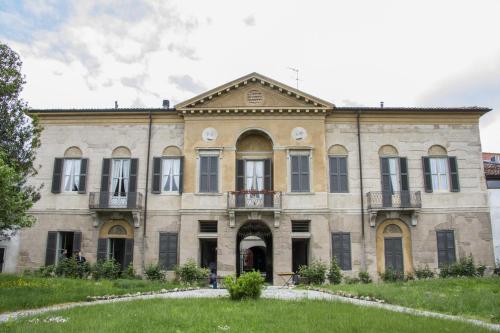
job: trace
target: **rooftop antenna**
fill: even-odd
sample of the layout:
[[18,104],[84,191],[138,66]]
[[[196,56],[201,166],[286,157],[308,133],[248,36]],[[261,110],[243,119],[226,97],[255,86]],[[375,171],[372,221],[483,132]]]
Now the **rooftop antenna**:
[[296,73],[296,87],[298,91],[299,88],[299,69],[291,67],[287,67],[287,68]]
[[115,101],[115,109],[118,109],[118,101]]

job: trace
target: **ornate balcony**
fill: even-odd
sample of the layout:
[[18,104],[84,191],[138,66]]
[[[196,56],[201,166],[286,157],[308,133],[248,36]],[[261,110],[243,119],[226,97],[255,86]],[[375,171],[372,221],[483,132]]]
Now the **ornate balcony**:
[[94,210],[140,210],[143,208],[142,205],[143,197],[142,193],[136,192],[130,192],[116,196],[114,192],[90,192],[89,201],[89,209]]
[[274,213],[275,221],[275,226],[278,227],[280,218],[282,193],[278,191],[264,190],[257,191],[251,190],[244,190],[240,191],[236,191],[228,192],[228,208],[230,219],[230,226],[235,226],[235,212],[250,212],[249,219],[260,219],[259,212],[270,212]]
[[375,220],[378,212],[384,211],[389,218],[390,216],[390,212],[398,212],[405,211],[411,214],[412,225],[416,225],[417,221],[417,212],[422,208],[421,199],[421,191],[407,191],[393,192],[375,191],[367,193],[367,207],[370,214],[370,225],[375,227]]

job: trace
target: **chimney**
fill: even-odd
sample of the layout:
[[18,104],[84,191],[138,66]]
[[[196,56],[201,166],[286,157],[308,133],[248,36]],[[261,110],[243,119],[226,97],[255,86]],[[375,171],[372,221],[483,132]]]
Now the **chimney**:
[[380,103],[380,107],[383,108],[384,108],[384,103],[382,100]]
[[164,99],[163,102],[162,106],[164,107],[162,108],[169,109],[170,105],[170,101],[166,99]]
[[115,109],[118,109],[118,103],[119,102],[115,101]]

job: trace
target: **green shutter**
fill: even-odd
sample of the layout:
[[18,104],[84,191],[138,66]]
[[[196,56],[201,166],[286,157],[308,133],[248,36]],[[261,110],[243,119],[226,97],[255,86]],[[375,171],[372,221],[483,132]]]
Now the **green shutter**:
[[81,161],[81,166],[80,171],[79,182],[78,193],[84,194],[85,192],[86,194],[87,171],[88,169],[88,158],[82,158]]
[[53,193],[60,193],[61,191],[61,187],[62,175],[63,171],[64,159],[62,158],[55,158],[54,163],[51,191]]
[[424,177],[424,184],[425,192],[430,193],[434,192],[433,191],[432,180],[430,164],[430,158],[428,157],[422,157],[422,162]]
[[160,157],[154,157],[153,160],[153,165],[152,186],[152,192],[153,194],[157,194],[161,193],[161,182],[162,174],[161,176],[162,170],[162,158]]
[[55,264],[57,247],[57,232],[53,231],[49,231],[48,233],[46,246],[46,250],[45,265],[47,266]]
[[448,157],[450,176],[451,192],[459,192],[460,190],[458,171],[457,158],[455,157]]

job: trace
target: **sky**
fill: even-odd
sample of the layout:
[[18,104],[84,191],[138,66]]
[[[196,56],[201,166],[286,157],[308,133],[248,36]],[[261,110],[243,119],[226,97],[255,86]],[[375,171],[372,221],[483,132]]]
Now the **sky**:
[[500,0],[377,0],[284,1],[190,0],[72,0],[25,0],[0,0],[0,40],[20,54],[27,82],[22,96],[32,108],[83,108],[114,107],[114,100],[122,107],[161,107],[163,99],[169,99],[173,105],[207,90],[252,72],[257,72],[289,85],[296,86],[295,73],[289,67],[299,69],[299,89],[340,106],[378,106],[382,100],[386,106],[482,106],[494,109],[480,119],[482,151],[500,152]]

